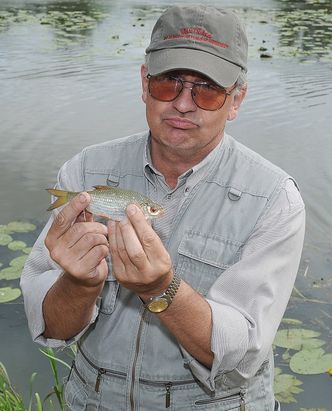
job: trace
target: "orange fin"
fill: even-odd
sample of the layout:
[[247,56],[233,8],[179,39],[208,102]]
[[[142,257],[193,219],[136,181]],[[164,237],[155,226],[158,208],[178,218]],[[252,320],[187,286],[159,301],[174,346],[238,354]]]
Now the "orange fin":
[[113,187],[105,185],[97,185],[93,186],[95,189],[100,190],[109,190],[113,188]]
[[50,211],[59,207],[63,205],[68,202],[69,199],[68,194],[70,193],[66,192],[68,191],[56,189],[50,188],[51,189],[46,189],[48,192],[54,196],[59,197],[48,207],[47,211]]

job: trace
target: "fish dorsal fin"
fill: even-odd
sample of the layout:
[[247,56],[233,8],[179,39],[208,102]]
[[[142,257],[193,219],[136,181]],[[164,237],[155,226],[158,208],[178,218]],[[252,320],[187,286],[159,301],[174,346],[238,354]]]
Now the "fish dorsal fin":
[[97,185],[93,186],[95,189],[100,190],[109,190],[113,189],[113,187],[105,185]]

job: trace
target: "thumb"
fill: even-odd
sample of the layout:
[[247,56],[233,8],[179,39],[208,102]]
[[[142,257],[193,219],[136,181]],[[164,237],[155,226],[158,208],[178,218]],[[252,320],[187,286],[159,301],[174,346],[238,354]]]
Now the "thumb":
[[77,195],[59,212],[55,218],[53,223],[50,229],[50,233],[54,234],[58,237],[65,233],[69,229],[73,223],[82,212],[89,204],[91,198],[88,193],[82,192]]

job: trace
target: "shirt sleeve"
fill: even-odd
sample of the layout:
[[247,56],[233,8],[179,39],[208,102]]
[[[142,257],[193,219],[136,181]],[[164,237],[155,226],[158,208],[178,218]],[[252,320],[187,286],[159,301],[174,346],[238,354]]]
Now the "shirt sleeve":
[[241,260],[226,270],[217,280],[208,292],[207,299],[212,311],[212,326],[211,349],[214,354],[214,359],[211,370],[205,367],[186,352],[184,353],[194,374],[212,391],[215,387],[215,379],[221,375],[226,376],[234,376],[234,382],[253,377],[269,354],[278,328],[287,306],[294,284],[300,261],[303,246],[305,227],[305,208],[300,194],[292,179],[288,179],[275,202],[258,223],[254,231],[243,248]]
[[[21,276],[20,284],[24,300],[25,310],[31,335],[34,341],[45,346],[54,347],[66,346],[79,339],[79,338],[96,318],[98,313],[97,305],[95,308],[90,324],[75,337],[67,341],[52,339],[46,339],[43,335],[45,326],[42,309],[43,300],[51,287],[62,273],[62,269],[50,258],[49,253],[44,243],[45,238],[57,212],[55,210],[35,243],[31,252],[27,260]],[[81,153],[63,165],[58,175],[57,188],[64,189],[71,191],[84,191],[81,169]]]

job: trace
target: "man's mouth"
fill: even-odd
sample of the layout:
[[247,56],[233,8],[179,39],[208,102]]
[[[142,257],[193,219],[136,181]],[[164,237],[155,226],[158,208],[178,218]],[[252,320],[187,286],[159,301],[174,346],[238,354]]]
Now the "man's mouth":
[[198,125],[188,119],[175,116],[171,116],[173,117],[166,117],[164,121],[169,125],[172,127],[180,129],[193,129],[198,127]]

